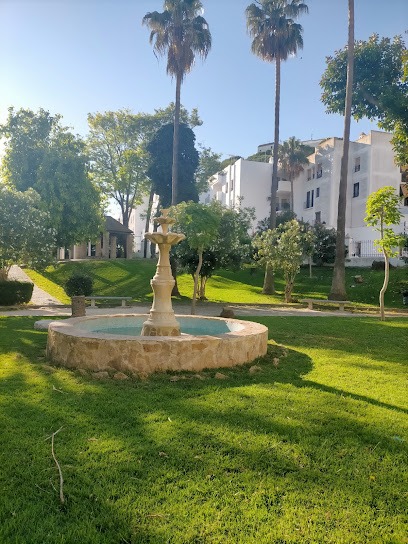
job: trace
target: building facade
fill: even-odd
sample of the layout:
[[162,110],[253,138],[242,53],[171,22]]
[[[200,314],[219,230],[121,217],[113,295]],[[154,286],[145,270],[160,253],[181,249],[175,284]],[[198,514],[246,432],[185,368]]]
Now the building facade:
[[[397,195],[402,195],[406,187],[403,183],[401,169],[395,165],[391,142],[392,134],[378,131],[372,131],[367,135],[363,133],[357,141],[350,143],[346,213],[346,242],[348,246],[348,259],[354,264],[359,264],[365,258],[369,260],[379,256],[378,250],[374,247],[374,241],[379,234],[366,224],[364,220],[366,213],[366,203],[370,194],[385,186],[393,186]],[[294,182],[294,211],[298,218],[311,224],[318,222],[324,224],[329,228],[337,228],[337,213],[343,140],[339,138],[330,138],[317,145],[314,152],[309,158],[310,163]],[[395,232],[407,234],[408,221],[408,198],[402,198],[400,211],[403,215],[400,224],[394,227]]]
[[[212,177],[209,183],[209,191],[200,195],[200,202],[209,203],[214,198],[224,206],[231,209],[239,207],[254,207],[256,216],[251,229],[256,229],[258,223],[270,215],[270,200],[272,177],[272,164],[240,159],[233,164],[228,166]],[[277,210],[290,209],[290,182],[284,179],[278,179]]]

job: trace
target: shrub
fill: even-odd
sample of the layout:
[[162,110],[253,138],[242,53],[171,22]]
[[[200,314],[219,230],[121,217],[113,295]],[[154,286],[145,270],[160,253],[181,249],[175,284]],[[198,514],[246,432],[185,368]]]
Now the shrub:
[[[385,269],[385,263],[382,259],[381,261],[374,260],[372,263],[371,268],[374,270],[380,270],[384,271]],[[389,268],[391,269],[394,268],[394,264],[393,266],[390,262],[389,264]]]
[[76,296],[88,296],[92,294],[93,286],[93,279],[85,274],[77,273],[73,273],[70,277],[65,283],[64,288],[67,295],[71,297]]
[[17,304],[28,303],[31,299],[33,291],[34,284],[30,282],[23,282],[12,280],[8,281],[0,281],[0,305],[5,305],[5,306]]

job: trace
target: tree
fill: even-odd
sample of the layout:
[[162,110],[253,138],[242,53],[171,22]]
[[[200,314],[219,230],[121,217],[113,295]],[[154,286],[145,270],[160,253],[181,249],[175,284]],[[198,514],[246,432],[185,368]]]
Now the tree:
[[140,114],[135,116],[128,110],[119,110],[115,112],[110,111],[102,113],[88,114],[88,121],[90,130],[87,142],[88,150],[93,163],[92,168],[93,179],[107,198],[115,200],[120,207],[123,225],[128,228],[131,213],[134,207],[142,202],[142,198],[148,193],[149,183],[146,172],[148,164],[147,155],[145,148],[146,133],[149,133],[150,119]]
[[184,233],[189,247],[197,252],[198,256],[198,262],[194,276],[194,287],[191,311],[191,315],[195,315],[195,311],[198,288],[198,282],[203,259],[203,253],[206,248],[210,247],[217,236],[221,220],[222,207],[215,201],[209,205],[205,205],[192,202],[182,202],[172,209],[172,216],[176,218],[175,228]]
[[279,269],[283,271],[285,280],[285,302],[288,303],[292,302],[291,296],[296,276],[304,259],[305,254],[312,243],[312,235],[310,230],[304,228],[303,225],[296,220],[292,220],[272,230],[270,229],[264,232],[260,235],[256,235],[254,241],[254,245],[258,250],[259,262],[270,266],[271,270],[275,271]]
[[[281,212],[276,216],[276,227],[289,221],[291,221],[297,217],[293,210],[288,209]],[[257,223],[256,233],[259,234],[269,229],[269,223],[270,217],[267,217]]]
[[49,214],[40,209],[41,203],[39,195],[31,189],[25,192],[20,192],[9,188],[4,185],[0,185],[0,281],[7,280],[9,271],[12,265],[26,264],[34,269],[44,269],[53,262],[53,251],[55,247],[55,232],[49,228]]
[[42,208],[48,211],[49,227],[55,229],[57,245],[66,247],[97,236],[101,230],[102,218],[99,192],[92,182],[89,173],[89,161],[85,151],[85,143],[60,124],[61,116],[52,116],[42,108],[36,113],[30,110],[21,109],[17,111],[10,107],[7,122],[0,127],[0,134],[6,141],[1,173],[4,181],[7,185],[21,191],[32,188],[40,195]]
[[[205,299],[205,290],[208,279],[219,269],[228,269],[236,270],[242,268],[243,264],[251,262],[252,253],[251,238],[248,234],[254,215],[254,210],[251,208],[241,208],[233,210],[222,207],[219,203],[213,203],[214,207],[218,206],[220,208],[221,218],[218,234],[207,248],[203,251],[202,264],[200,271],[200,276],[199,299]],[[172,251],[183,268],[194,277],[198,264],[198,257],[196,249],[190,249],[188,242],[185,240],[172,248]]]
[[[401,166],[408,164],[408,52],[400,36],[395,37],[393,41],[388,38],[380,38],[378,34],[374,34],[366,41],[357,41],[354,46],[355,70],[351,113],[357,121],[364,117],[377,122],[380,128],[394,132],[394,136],[392,141],[396,155],[396,163]],[[336,52],[335,57],[327,57],[327,66],[320,83],[323,90],[322,99],[329,113],[343,113],[346,92],[348,47]]]
[[[322,266],[326,263],[329,264],[334,263],[336,251],[336,239],[337,235],[335,229],[327,229],[323,224],[317,223],[312,227],[315,241],[315,250],[313,254],[313,262],[318,266]],[[345,256],[346,254],[346,248],[344,247]]]
[[340,173],[339,194],[338,203],[337,226],[336,251],[331,288],[328,298],[332,300],[346,300],[347,297],[345,283],[345,254],[344,252],[345,240],[346,205],[348,168],[348,163],[350,140],[350,131],[352,100],[353,83],[354,73],[354,0],[348,0],[348,12],[349,16],[348,27],[347,66],[347,77],[345,101],[344,113],[345,117],[344,124],[343,148]]
[[194,65],[196,54],[205,60],[211,47],[211,35],[207,22],[202,16],[203,7],[199,0],[164,0],[164,11],[160,13],[156,11],[147,13],[143,19],[143,24],[147,25],[151,31],[149,43],[154,44],[154,51],[159,55],[167,55],[167,73],[176,78],[176,94],[174,124],[172,173],[172,206],[179,201],[177,193],[178,187],[178,163],[179,153],[178,149],[180,114],[180,97],[181,85],[185,77],[191,70]]
[[370,195],[367,201],[365,222],[375,230],[380,233],[380,238],[374,242],[379,252],[383,254],[385,265],[385,274],[383,286],[380,291],[379,300],[381,321],[385,321],[384,306],[384,297],[389,281],[389,258],[398,255],[398,248],[405,244],[405,237],[394,233],[393,229],[386,226],[393,225],[399,225],[402,215],[398,209],[400,204],[399,199],[393,187],[388,186],[378,190]]
[[[147,174],[151,181],[153,191],[160,196],[160,204],[163,209],[169,207],[172,201],[172,172],[173,150],[173,124],[165,125],[158,130],[146,147],[149,157],[149,165],[147,170]],[[179,187],[177,204],[182,201],[198,201],[198,193],[197,186],[195,182],[195,174],[199,164],[199,154],[195,147],[195,136],[192,129],[183,124],[180,124],[179,137],[179,155],[178,159],[180,167],[179,178]]]
[[279,149],[279,161],[282,169],[289,179],[291,186],[291,210],[294,210],[293,195],[293,180],[304,170],[303,166],[309,164],[308,156],[313,153],[313,149],[308,146],[302,145],[300,141],[293,136],[282,144]]
[[[259,0],[246,8],[247,28],[250,35],[253,39],[251,48],[252,52],[263,60],[270,62],[275,62],[276,73],[275,90],[275,125],[273,151],[273,163],[271,195],[270,228],[274,229],[276,225],[276,208],[278,184],[277,174],[278,164],[279,130],[280,98],[280,69],[282,61],[286,61],[289,56],[296,54],[297,50],[303,47],[302,28],[300,24],[293,22],[299,15],[308,11],[308,6],[299,0]],[[263,293],[270,294],[274,293],[273,278],[267,266],[265,277]]]
[[199,145],[200,149],[199,154],[199,164],[195,176],[196,183],[198,194],[208,191],[208,182],[215,174],[221,170],[221,154],[213,152],[211,148]]
[[233,164],[237,161],[243,157],[239,156],[234,156],[232,155],[225,159],[221,162],[221,167],[220,169],[222,170],[227,167]]

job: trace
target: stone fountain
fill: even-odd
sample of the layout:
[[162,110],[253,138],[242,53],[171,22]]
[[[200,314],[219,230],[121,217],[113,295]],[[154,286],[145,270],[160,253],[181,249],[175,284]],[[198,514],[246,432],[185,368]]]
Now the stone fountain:
[[159,247],[159,258],[155,275],[151,281],[154,296],[153,303],[150,313],[149,318],[144,322],[142,330],[142,336],[180,336],[180,325],[177,321],[172,306],[171,295],[175,282],[171,270],[169,255],[171,247],[176,244],[185,239],[185,234],[169,233],[168,229],[171,224],[175,223],[175,219],[168,217],[169,209],[162,209],[162,217],[155,218],[155,222],[161,225],[162,232],[150,233],[145,233],[145,238]]
[[51,362],[70,368],[78,368],[91,371],[126,372],[134,376],[140,376],[159,371],[199,371],[205,368],[230,367],[250,362],[267,353],[268,329],[261,324],[233,319],[181,315],[176,319],[172,308],[171,293],[175,282],[172,276],[169,258],[170,247],[184,239],[184,235],[168,232],[169,225],[175,222],[168,215],[168,210],[162,210],[163,216],[154,220],[162,226],[162,233],[146,233],[144,237],[159,246],[159,259],[155,276],[151,281],[154,295],[153,304],[149,315],[131,314],[109,315],[95,315],[56,321],[48,325],[47,356]]

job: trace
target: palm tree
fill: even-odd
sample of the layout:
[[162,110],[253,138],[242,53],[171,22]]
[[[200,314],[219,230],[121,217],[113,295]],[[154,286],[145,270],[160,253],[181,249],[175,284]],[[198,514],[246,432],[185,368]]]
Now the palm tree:
[[203,8],[200,0],[164,0],[164,11],[160,13],[156,11],[147,13],[142,22],[150,28],[150,43],[154,45],[154,54],[163,55],[167,54],[167,73],[176,78],[176,98],[174,124],[172,182],[172,206],[178,203],[177,187],[178,173],[178,151],[181,85],[185,77],[191,70],[194,65],[196,54],[205,60],[211,47],[211,35],[207,22],[202,16]]
[[346,203],[348,164],[350,137],[350,129],[352,98],[354,67],[354,0],[348,0],[349,23],[348,24],[348,44],[347,67],[347,80],[345,106],[345,114],[343,144],[343,151],[340,176],[338,208],[337,225],[336,252],[331,289],[328,298],[332,300],[346,300],[347,297],[345,285],[345,235]]
[[307,146],[301,144],[300,140],[298,140],[293,136],[286,141],[280,146],[279,153],[279,162],[282,169],[289,179],[291,186],[291,210],[294,211],[293,192],[293,181],[304,169],[304,165],[309,164],[308,156],[312,153],[311,149]]
[[[253,38],[251,49],[255,55],[268,62],[275,62],[276,73],[275,92],[275,127],[273,153],[273,164],[271,194],[270,227],[272,230],[276,225],[276,206],[278,185],[277,174],[278,162],[280,95],[280,75],[281,61],[285,61],[291,55],[296,54],[297,50],[303,47],[302,26],[293,21],[302,13],[309,11],[307,5],[299,0],[257,0],[246,8],[247,27],[248,33]],[[273,276],[271,270],[267,267],[264,284],[263,294],[274,294]]]

